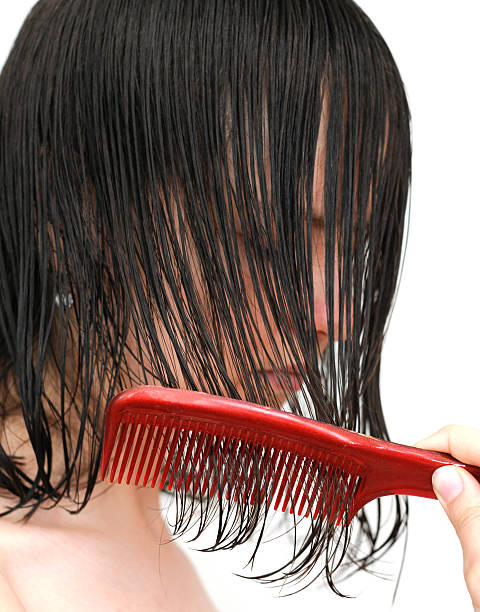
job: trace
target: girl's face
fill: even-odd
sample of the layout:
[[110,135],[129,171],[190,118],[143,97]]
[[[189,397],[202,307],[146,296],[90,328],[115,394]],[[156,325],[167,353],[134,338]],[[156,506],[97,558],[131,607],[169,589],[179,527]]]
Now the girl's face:
[[[314,296],[314,321],[319,351],[321,355],[329,344],[327,320],[326,294],[325,287],[325,244],[324,221],[324,203],[323,199],[326,144],[327,112],[323,112],[321,120],[316,152],[313,186],[312,219],[312,265]],[[239,253],[242,264],[244,282],[249,304],[252,304],[252,312],[258,311],[256,304],[257,299],[248,265],[245,248],[245,240],[238,215],[235,210],[235,227],[239,248]],[[339,313],[338,242],[337,240],[334,276],[334,341],[338,341],[340,336],[339,327]],[[261,351],[263,346],[269,347],[272,343],[262,317],[258,316],[257,321],[261,342],[256,342],[256,350]],[[269,381],[280,404],[288,398],[272,371]],[[282,345],[280,333],[276,326],[268,305],[264,302],[268,315],[268,321],[274,336],[275,345],[280,349]],[[353,327],[353,303],[348,314],[346,306],[343,315],[342,339],[347,339],[347,316],[350,316],[350,326]],[[267,187],[270,183],[270,167],[268,155],[264,154],[264,164]],[[260,356],[260,362],[266,371],[270,369],[269,360],[264,351]],[[300,388],[302,381],[285,372],[285,377],[292,380],[294,388]],[[367,204],[366,221],[368,223],[371,213],[371,193]],[[256,193],[261,194],[259,179],[256,175]],[[288,366],[290,361],[287,357],[281,361]],[[268,142],[268,128],[265,135],[264,142]],[[357,220],[358,210],[355,210],[354,224]],[[359,184],[357,176],[355,184]],[[274,353],[270,352],[273,358]]]
[[[317,144],[313,189],[312,228],[312,254],[314,298],[314,321],[320,354],[329,344],[324,275],[325,265],[324,207],[323,200],[325,147],[326,137],[326,121],[322,121]],[[250,352],[258,355],[258,376],[262,378],[260,366],[266,371],[271,370],[269,355],[273,361],[275,353],[270,348],[273,342],[280,352],[282,345],[281,334],[276,326],[271,312],[265,299],[264,304],[273,339],[269,335],[267,327],[261,314],[256,317],[256,325],[259,333],[254,342],[248,337]],[[245,240],[238,215],[235,210],[234,219],[236,236],[246,298],[253,314],[260,313],[247,258]],[[176,352],[165,330],[158,329],[158,337],[165,355],[169,355],[173,361],[172,368],[178,378],[181,388],[187,388]],[[226,371],[239,393],[240,397],[245,398],[245,391],[234,367],[231,352],[225,350]],[[339,288],[337,267],[338,257],[337,251],[334,278],[334,340],[339,340],[338,324],[339,320],[338,303]],[[283,403],[287,397],[278,380],[272,373],[268,379],[279,404]],[[192,271],[202,269],[195,252],[191,253],[190,264]],[[270,185],[270,169],[268,161],[264,162],[267,185]],[[299,389],[302,381],[285,373],[292,381],[294,388]],[[347,333],[346,319],[348,315],[345,308],[342,336],[345,340]],[[198,295],[202,295],[200,276],[195,281]],[[286,355],[281,360],[288,368],[290,358]],[[230,168],[231,176],[231,185],[235,185],[233,168]],[[260,194],[260,183],[257,175],[256,180],[257,193]],[[370,213],[371,203],[370,199],[367,210],[367,221]],[[353,326],[353,307],[349,314]],[[152,379],[149,384],[159,384]],[[264,142],[269,142],[267,133]],[[274,363],[278,368],[282,364]],[[181,343],[181,337],[176,340]]]
[[[323,201],[325,146],[325,132],[321,130],[317,146],[313,188],[312,225],[311,231],[312,239],[312,255],[314,298],[314,321],[319,349],[321,354],[328,345],[328,333],[324,274],[325,268],[324,206]],[[252,312],[258,311],[256,304],[257,299],[247,261],[245,246],[245,238],[242,232],[240,221],[236,213],[235,226],[246,291],[249,303],[253,305]],[[339,320],[338,303],[338,295],[339,291],[337,267],[335,265],[334,286],[335,293],[334,302],[334,340],[339,338],[338,324]],[[269,347],[272,343],[263,319],[260,315],[257,322],[261,342],[256,343],[257,350],[261,351],[263,346]],[[268,378],[279,404],[283,403],[288,398],[273,371]],[[279,329],[274,325],[274,319],[268,305],[264,302],[268,315],[268,321],[274,336],[275,345],[280,349],[282,345]],[[294,375],[285,372],[285,377],[291,380],[294,388],[298,390],[303,382]],[[271,370],[267,356],[264,351],[258,358],[266,371]],[[265,166],[267,185],[270,185],[270,169],[268,161]],[[346,338],[347,331],[346,320],[346,312],[344,314],[343,338]],[[287,356],[281,361],[289,367],[289,360]],[[261,192],[257,176],[257,193]]]

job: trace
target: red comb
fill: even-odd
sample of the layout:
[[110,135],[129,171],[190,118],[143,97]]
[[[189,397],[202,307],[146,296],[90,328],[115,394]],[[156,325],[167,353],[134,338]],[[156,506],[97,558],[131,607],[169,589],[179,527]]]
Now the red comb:
[[289,413],[234,399],[199,392],[152,386],[143,386],[124,391],[113,398],[106,409],[104,442],[102,452],[101,477],[104,481],[110,463],[110,482],[114,481],[118,470],[117,481],[138,484],[143,474],[142,486],[146,486],[153,469],[152,488],[159,481],[159,488],[184,485],[186,493],[193,484],[193,495],[197,492],[229,496],[247,498],[269,505],[274,501],[274,509],[296,511],[297,515],[312,513],[314,520],[321,511],[323,517],[339,525],[345,513],[347,526],[359,510],[368,502],[383,495],[404,494],[436,499],[430,479],[434,470],[445,465],[456,465],[467,470],[480,482],[480,467],[464,464],[447,454],[389,442]]

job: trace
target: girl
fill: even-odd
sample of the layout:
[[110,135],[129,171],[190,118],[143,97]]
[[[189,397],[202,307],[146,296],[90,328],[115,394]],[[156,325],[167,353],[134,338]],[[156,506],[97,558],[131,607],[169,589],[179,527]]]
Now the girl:
[[[213,610],[213,605],[191,566],[173,542],[158,546],[168,533],[158,511],[158,491],[103,483],[98,478],[105,405],[121,389],[145,383],[203,391],[279,408],[389,440],[378,390],[382,343],[398,280],[411,164],[409,112],[402,81],[389,51],[373,24],[352,0],[221,0],[110,0],[40,0],[28,15],[0,76],[0,284],[0,375],[3,416],[0,454],[1,528],[4,609],[123,609]],[[340,595],[333,579],[339,568],[365,569],[397,541],[406,526],[407,500],[397,496],[395,525],[380,538],[382,500],[377,500],[378,524],[359,512],[360,538],[367,542],[368,554],[360,556],[345,525],[331,533],[318,518],[289,560],[265,576],[296,579],[319,563],[332,590]],[[215,547],[238,545],[249,532],[245,524],[225,530],[229,516],[222,516]],[[180,534],[190,526],[187,513],[180,513],[173,531]]]

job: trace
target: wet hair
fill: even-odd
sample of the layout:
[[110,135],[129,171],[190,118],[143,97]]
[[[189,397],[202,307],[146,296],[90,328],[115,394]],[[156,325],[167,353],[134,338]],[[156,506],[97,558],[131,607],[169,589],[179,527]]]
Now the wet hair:
[[[36,461],[34,478],[25,473],[22,459],[4,441],[0,449],[0,488],[15,504],[1,516],[25,508],[24,522],[48,502],[74,501],[78,513],[85,507],[99,478],[104,408],[120,389],[147,383],[202,391],[263,404],[388,440],[379,387],[382,348],[399,278],[411,168],[410,117],[403,83],[387,45],[365,13],[351,0],[73,0],[40,0],[29,13],[14,43],[0,77],[0,367],[3,432],[8,433],[9,418],[21,419]],[[339,567],[367,568],[396,542],[407,526],[407,498],[394,496],[394,525],[385,531],[384,499],[373,501],[378,517],[373,521],[364,508],[353,521],[369,550],[361,554],[344,522],[334,530],[318,515],[281,569],[255,578],[278,580],[303,578],[326,556],[322,569],[332,590],[342,596],[332,578]],[[247,502],[223,506],[215,498],[188,503],[180,490],[174,533],[181,534],[192,527],[193,505],[200,515],[197,537],[215,515],[219,532],[213,548],[232,548],[250,538],[267,514]],[[326,136],[323,189],[325,256],[323,260],[329,344],[322,352],[314,322],[313,261],[320,256],[312,247],[313,178],[318,137],[324,127]],[[293,367],[304,383],[298,394],[282,379],[289,400],[281,406],[264,373]],[[347,336],[334,339],[334,309],[338,299],[339,329],[346,323]],[[244,287],[248,275],[257,299],[249,304]],[[261,342],[258,320],[265,326],[271,343]],[[52,468],[54,457],[63,465],[57,479]],[[334,291],[335,266],[339,277],[338,296]],[[329,484],[340,487],[339,476],[332,475]],[[165,349],[164,338],[173,346],[174,356]],[[332,561],[341,540],[340,560]]]

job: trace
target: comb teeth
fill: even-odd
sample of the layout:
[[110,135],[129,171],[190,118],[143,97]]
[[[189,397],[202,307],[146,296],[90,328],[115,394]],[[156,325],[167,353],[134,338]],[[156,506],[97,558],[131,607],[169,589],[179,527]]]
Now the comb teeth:
[[302,445],[285,440],[281,448],[274,447],[269,435],[234,429],[223,426],[215,427],[203,422],[196,422],[158,414],[133,414],[125,410],[116,425],[116,434],[110,446],[104,448],[101,473],[102,480],[108,473],[110,482],[122,483],[127,468],[126,484],[130,484],[132,477],[136,486],[143,476],[142,486],[147,486],[154,467],[150,486],[154,488],[160,474],[159,489],[167,484],[169,491],[174,487],[195,494],[224,496],[226,500],[241,500],[269,507],[274,500],[274,509],[316,518],[321,513],[322,518],[339,524],[345,512],[345,503],[350,505],[347,525],[352,518],[351,507],[361,479],[344,458],[336,457]]

